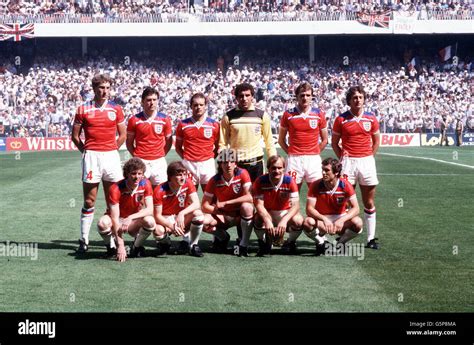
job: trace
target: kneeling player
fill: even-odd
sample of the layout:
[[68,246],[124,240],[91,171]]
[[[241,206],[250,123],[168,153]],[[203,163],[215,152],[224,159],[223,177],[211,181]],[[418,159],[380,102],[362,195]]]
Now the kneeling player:
[[[155,228],[155,222],[153,216],[153,210],[152,187],[149,181],[143,177],[147,166],[138,158],[132,158],[124,164],[123,171],[124,179],[114,184],[110,187],[108,201],[108,209],[107,214],[101,217],[98,223],[98,230],[106,245],[107,249],[107,254],[111,256],[116,254],[117,260],[121,262],[126,260],[126,254],[123,237],[123,233],[127,232],[133,237],[135,237],[135,246],[140,246]],[[134,248],[133,245],[130,256],[134,256]]]
[[213,250],[218,253],[225,253],[230,237],[226,230],[231,227],[240,224],[242,229],[242,237],[236,253],[240,256],[248,256],[248,247],[252,229],[252,221],[254,209],[252,202],[252,196],[250,192],[251,180],[247,171],[238,167],[236,163],[237,156],[234,150],[228,149],[220,152],[218,158],[218,172],[208,183],[202,201],[202,209],[205,214],[206,232],[211,232],[214,236]]
[[188,253],[193,256],[200,257],[204,256],[198,244],[199,238],[202,231],[204,217],[200,209],[200,204],[195,187],[190,179],[187,179],[187,170],[181,162],[172,162],[167,169],[168,181],[155,188],[153,195],[154,211],[154,215],[157,225],[154,232],[155,239],[157,239],[158,255],[166,254],[170,248],[171,242],[168,234],[173,234],[176,236],[183,236],[183,240],[179,243],[178,254],[184,254]]
[[[340,178],[342,166],[340,162],[333,158],[326,158],[322,163],[322,170],[323,178],[312,183],[308,191],[306,210],[307,216],[304,223],[304,230],[307,236],[314,240],[317,244],[317,255],[324,254],[325,246],[324,240],[320,237],[326,234],[333,235],[340,235],[338,243],[344,244],[361,233],[363,224],[362,219],[358,216],[359,212],[359,207],[354,189],[350,183],[345,179]],[[347,212],[347,202],[350,207]]]
[[258,238],[259,248],[256,256],[262,256],[270,253],[273,241],[279,241],[289,229],[289,237],[282,247],[282,251],[287,254],[296,254],[296,240],[301,233],[301,229],[303,222],[303,217],[299,212],[299,200],[298,187],[293,179],[288,175],[284,174],[285,166],[285,161],[283,157],[275,155],[270,157],[267,162],[267,168],[269,173],[258,177],[254,183],[252,189],[255,207],[257,212],[254,219],[254,226],[255,232]]

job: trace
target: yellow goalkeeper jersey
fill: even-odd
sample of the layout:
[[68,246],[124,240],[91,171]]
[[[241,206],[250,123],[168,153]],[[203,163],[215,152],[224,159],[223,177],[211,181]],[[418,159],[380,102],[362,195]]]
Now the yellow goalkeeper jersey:
[[227,112],[221,120],[219,144],[219,149],[231,148],[237,151],[239,161],[252,160],[263,155],[263,151],[261,143],[262,138],[263,138],[268,156],[275,155],[276,151],[273,141],[271,130],[271,124],[270,117],[262,110],[252,107],[244,111],[236,107]]

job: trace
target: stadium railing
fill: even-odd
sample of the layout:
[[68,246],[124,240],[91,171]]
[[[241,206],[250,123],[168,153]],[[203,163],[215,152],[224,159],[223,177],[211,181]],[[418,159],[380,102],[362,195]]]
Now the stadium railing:
[[[98,15],[94,14],[54,14],[22,15],[16,14],[0,15],[0,23],[58,23],[174,23],[197,22],[258,22],[291,21],[352,21],[357,20],[357,12],[345,11],[329,11],[325,12],[317,11],[261,12],[218,12],[190,13],[186,12],[165,13],[157,14],[138,14],[114,16],[102,14]],[[470,9],[463,9],[456,12],[449,10],[418,11],[417,20],[472,20],[474,17],[474,11]]]

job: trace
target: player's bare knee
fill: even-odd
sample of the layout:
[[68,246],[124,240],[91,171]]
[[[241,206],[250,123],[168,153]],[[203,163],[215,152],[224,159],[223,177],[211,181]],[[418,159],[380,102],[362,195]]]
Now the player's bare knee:
[[164,227],[160,225],[156,225],[154,230],[153,233],[153,237],[158,240],[165,238],[166,232]]
[[363,230],[363,222],[361,218],[357,216],[358,217],[355,217],[351,220],[353,225],[352,227],[353,231],[358,233],[360,234]]
[[204,214],[199,210],[197,210],[193,212],[193,217],[191,221],[191,223],[196,225],[200,225],[204,223],[204,218],[205,220]]
[[296,229],[301,229],[303,225],[304,221],[304,219],[302,215],[300,214],[296,214],[292,219],[292,227]]
[[156,223],[153,216],[145,216],[142,221],[142,226],[147,229],[151,229],[155,228],[156,224]]
[[105,215],[100,218],[97,224],[97,228],[99,232],[100,233],[107,232],[111,229],[112,225],[112,222],[109,216]]
[[240,209],[240,215],[245,218],[248,219],[253,217],[254,212],[254,208],[252,204],[250,203],[242,203]]
[[306,232],[311,232],[314,228],[316,226],[316,222],[312,217],[308,217],[304,220],[303,225],[303,230]]

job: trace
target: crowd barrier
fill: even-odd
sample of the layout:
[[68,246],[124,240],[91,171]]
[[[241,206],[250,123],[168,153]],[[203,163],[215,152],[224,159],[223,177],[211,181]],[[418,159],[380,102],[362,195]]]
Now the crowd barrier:
[[[0,151],[14,152],[19,151],[73,151],[77,149],[69,137],[48,138],[38,137],[19,138],[9,137],[7,138],[0,138]],[[413,133],[381,133],[380,147],[409,147],[432,146],[436,146],[440,145],[441,138],[441,134],[437,134],[431,133],[427,134]],[[462,139],[463,145],[470,146],[474,146],[474,133],[463,133]],[[457,145],[457,139],[455,134],[447,134],[448,140],[448,144],[451,146]],[[274,135],[274,141],[277,143],[278,136]],[[125,150],[125,144],[119,150]],[[328,144],[330,146],[330,138]]]

